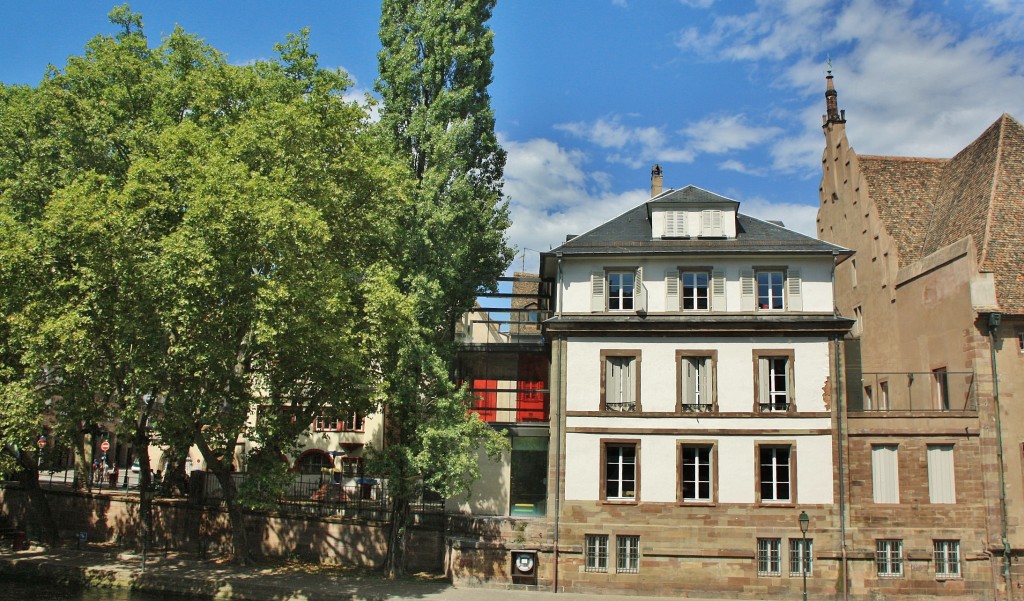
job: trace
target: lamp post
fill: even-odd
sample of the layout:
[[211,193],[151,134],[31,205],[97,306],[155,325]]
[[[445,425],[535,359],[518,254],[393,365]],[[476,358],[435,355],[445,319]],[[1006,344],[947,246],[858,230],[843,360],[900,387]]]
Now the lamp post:
[[807,574],[809,561],[806,534],[808,530],[810,519],[806,511],[801,511],[799,518],[799,524],[802,535],[801,558],[801,569],[803,580],[803,600],[807,601]]

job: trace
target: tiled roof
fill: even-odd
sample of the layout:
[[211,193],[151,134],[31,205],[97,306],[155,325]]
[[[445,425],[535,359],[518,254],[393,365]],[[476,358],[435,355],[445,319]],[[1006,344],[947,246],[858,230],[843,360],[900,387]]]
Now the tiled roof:
[[927,159],[866,156],[859,157],[859,165],[869,193],[888,231],[898,246],[900,267],[908,265],[968,235],[972,236],[980,262],[980,269],[994,272],[999,306],[1006,313],[1024,314],[1024,208],[1024,127],[1011,116],[1004,114],[978,138],[951,159]]
[[664,254],[742,253],[800,253],[819,254],[844,253],[846,249],[743,214],[737,214],[737,237],[733,239],[714,238],[652,239],[652,226],[649,218],[648,203],[658,203],[662,196],[654,199],[636,207],[584,234],[573,238],[545,254],[561,253],[565,255]]

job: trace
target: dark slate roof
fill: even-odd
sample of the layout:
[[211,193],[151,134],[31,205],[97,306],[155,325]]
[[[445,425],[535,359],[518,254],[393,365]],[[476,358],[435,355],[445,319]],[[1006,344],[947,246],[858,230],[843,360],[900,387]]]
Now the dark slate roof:
[[774,254],[829,254],[850,252],[842,247],[807,236],[774,224],[741,214],[737,214],[737,237],[733,239],[713,238],[653,239],[649,205],[682,202],[724,202],[738,206],[737,202],[692,186],[679,190],[670,190],[581,235],[577,236],[544,254],[549,255],[560,253],[565,256],[578,255],[687,254],[725,253],[730,254],[769,253]]
[[994,272],[998,303],[1005,313],[1024,314],[1024,236],[1024,125],[1005,113],[973,142],[951,159],[931,159],[861,156],[858,160],[870,197],[876,205],[887,230],[898,246],[900,267],[906,266],[970,234],[982,269]]

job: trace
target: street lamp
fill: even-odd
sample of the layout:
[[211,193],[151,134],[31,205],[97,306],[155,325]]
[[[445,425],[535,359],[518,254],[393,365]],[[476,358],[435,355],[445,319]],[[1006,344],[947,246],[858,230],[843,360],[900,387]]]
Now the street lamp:
[[802,536],[801,558],[802,568],[801,570],[803,578],[803,600],[807,601],[807,574],[809,561],[806,534],[808,530],[810,519],[806,511],[801,511],[799,518],[799,523]]

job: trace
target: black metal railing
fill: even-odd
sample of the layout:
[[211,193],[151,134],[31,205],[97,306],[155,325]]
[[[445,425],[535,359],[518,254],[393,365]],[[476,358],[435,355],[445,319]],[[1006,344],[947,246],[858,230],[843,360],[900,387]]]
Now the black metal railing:
[[859,389],[854,385],[848,390],[850,412],[878,413],[897,412],[977,412],[977,394],[975,373],[971,371],[957,372],[936,370],[931,372],[865,372],[861,374]]

